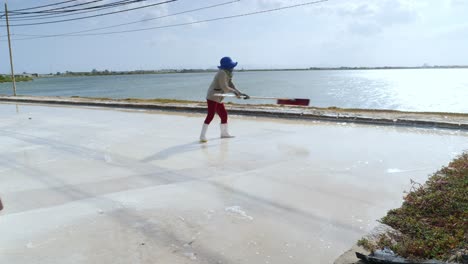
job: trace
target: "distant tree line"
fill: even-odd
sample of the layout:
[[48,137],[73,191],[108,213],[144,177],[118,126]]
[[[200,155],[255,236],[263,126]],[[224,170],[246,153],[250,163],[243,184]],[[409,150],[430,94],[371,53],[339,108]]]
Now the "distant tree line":
[[179,73],[186,73],[207,72],[211,72],[216,70],[196,69],[176,69],[154,70],[145,70],[123,71],[115,71],[105,70],[101,71],[94,69],[89,72],[75,72],[71,71],[59,72],[53,75],[58,76],[94,76],[117,75],[122,75],[145,74],[156,74]]
[[[15,81],[18,82],[28,81],[32,81],[34,79],[30,76],[19,75],[15,75]],[[12,77],[9,75],[0,75],[0,83],[12,82]]]

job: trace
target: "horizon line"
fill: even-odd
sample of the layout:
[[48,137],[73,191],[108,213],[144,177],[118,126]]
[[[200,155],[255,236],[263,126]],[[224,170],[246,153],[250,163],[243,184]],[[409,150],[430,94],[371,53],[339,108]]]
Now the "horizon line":
[[[347,66],[325,67],[314,66],[310,67],[290,68],[239,68],[234,71],[283,71],[306,70],[347,70],[362,69],[366,70],[377,69],[437,69],[444,68],[448,69],[453,68],[468,68],[468,65],[425,65],[421,66]],[[107,73],[105,74],[114,73],[119,73],[156,72],[179,72],[183,73],[185,71],[217,71],[217,68],[168,68],[164,69],[152,69],[124,70],[110,70],[106,69],[93,71],[96,69],[89,71],[68,71],[70,70],[45,73],[29,72],[15,73],[15,75],[28,75],[32,74],[47,75],[57,75],[57,73],[63,74],[65,75],[71,73],[79,74],[82,73]],[[11,73],[0,73],[2,75],[11,75]]]

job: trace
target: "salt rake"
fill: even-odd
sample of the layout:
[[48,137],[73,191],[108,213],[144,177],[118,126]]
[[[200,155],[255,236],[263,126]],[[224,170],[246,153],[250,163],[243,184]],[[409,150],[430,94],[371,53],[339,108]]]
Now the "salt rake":
[[[272,100],[276,100],[276,103],[282,105],[291,105],[304,106],[308,106],[310,102],[310,100],[309,99],[297,98],[285,98],[267,97],[253,96],[249,96],[250,99],[261,99]],[[214,94],[215,96],[230,97],[239,97],[233,94]],[[241,95],[239,98],[245,98],[246,96]]]

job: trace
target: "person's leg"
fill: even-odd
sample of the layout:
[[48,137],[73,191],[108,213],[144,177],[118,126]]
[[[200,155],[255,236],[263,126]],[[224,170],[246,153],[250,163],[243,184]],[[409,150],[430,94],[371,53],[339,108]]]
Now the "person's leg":
[[223,103],[218,103],[216,110],[221,120],[221,124],[226,124],[228,120],[228,116],[227,112]]
[[204,122],[200,136],[200,142],[207,142],[206,133],[209,125],[213,119],[216,112],[217,104],[219,103],[209,100],[207,100],[207,106],[208,112]]
[[208,112],[206,117],[204,123],[205,124],[209,125],[214,117],[217,110],[217,107],[218,103],[214,101],[208,100],[207,101],[207,108]]
[[221,119],[221,138],[231,138],[235,136],[231,136],[228,131],[228,125],[227,123],[228,119],[228,115],[226,110],[224,106],[224,104],[220,103],[217,108],[217,112]]

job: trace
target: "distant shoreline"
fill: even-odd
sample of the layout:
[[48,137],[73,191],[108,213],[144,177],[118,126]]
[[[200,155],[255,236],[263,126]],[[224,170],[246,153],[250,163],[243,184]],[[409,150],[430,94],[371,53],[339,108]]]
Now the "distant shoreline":
[[468,69],[468,65],[462,65],[460,66],[422,66],[408,67],[398,66],[394,67],[390,66],[376,67],[329,67],[331,68],[323,67],[312,67],[308,69],[311,70],[382,70],[389,69],[387,70],[396,69]]
[[[218,69],[167,69],[163,70],[145,70],[123,71],[111,71],[107,70],[101,71],[94,70],[90,72],[74,72],[70,71],[47,74],[40,74],[36,73],[28,74],[25,73],[21,76],[28,77],[38,78],[43,77],[67,77],[90,76],[100,76],[123,75],[133,75],[156,74],[164,74],[187,73],[199,73],[216,72]],[[398,66],[394,67],[390,66],[376,67],[320,67],[298,68],[270,69],[237,69],[236,72],[258,72],[281,71],[320,71],[361,70],[401,70],[424,69],[468,69],[468,65],[455,65],[451,66],[420,66],[408,67]]]

